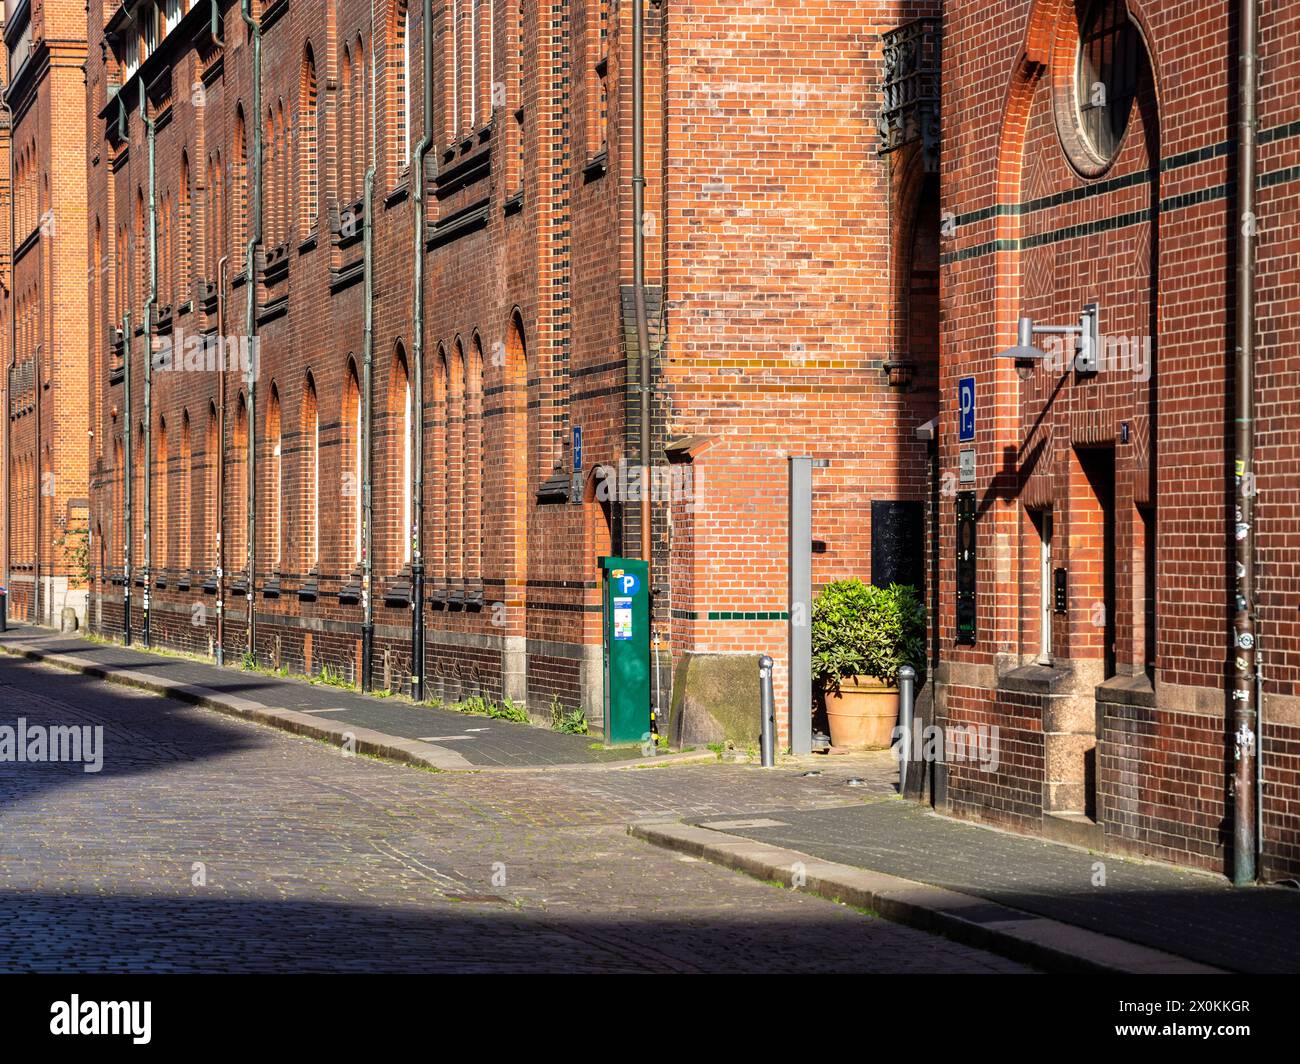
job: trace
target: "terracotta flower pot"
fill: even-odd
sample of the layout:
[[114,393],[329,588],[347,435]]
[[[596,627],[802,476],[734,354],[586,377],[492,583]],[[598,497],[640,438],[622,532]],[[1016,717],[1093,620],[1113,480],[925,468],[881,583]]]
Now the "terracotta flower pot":
[[839,694],[828,691],[824,697],[833,747],[852,749],[886,749],[890,746],[899,711],[899,691],[872,678],[859,676],[841,679]]

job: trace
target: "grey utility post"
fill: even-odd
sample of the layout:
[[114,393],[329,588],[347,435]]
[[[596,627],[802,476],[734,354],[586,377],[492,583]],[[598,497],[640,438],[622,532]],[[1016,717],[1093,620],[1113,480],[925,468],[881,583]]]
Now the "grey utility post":
[[792,755],[811,754],[811,711],[812,689],[811,673],[812,545],[812,479],[813,459],[809,457],[789,457],[789,543],[788,547],[789,597],[788,605],[789,715],[789,732]]
[[772,677],[773,659],[765,654],[759,658],[760,680],[761,729],[761,763],[764,768],[775,766],[776,727]]
[[898,790],[900,795],[905,795],[907,788],[911,761],[915,755],[912,746],[912,740],[916,671],[911,665],[903,665],[898,671],[898,685],[900,693],[900,707],[899,724],[901,731],[899,750],[900,772]]

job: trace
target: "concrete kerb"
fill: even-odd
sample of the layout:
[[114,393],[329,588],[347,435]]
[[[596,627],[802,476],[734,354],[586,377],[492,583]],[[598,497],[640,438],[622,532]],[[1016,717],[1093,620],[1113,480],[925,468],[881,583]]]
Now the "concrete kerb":
[[[810,855],[697,826],[660,820],[631,823],[628,834],[652,844],[706,860],[761,879],[770,880],[831,900],[871,910],[892,921],[934,933],[1051,972],[1126,974],[1224,974],[1224,970],[1194,962],[1185,958],[1027,913],[981,898],[877,872],[823,860]],[[793,883],[798,868],[800,885]]]
[[264,705],[237,696],[220,694],[207,688],[166,680],[128,669],[109,668],[79,656],[0,643],[0,650],[9,655],[83,674],[115,685],[141,690],[341,747],[350,740],[353,752],[406,764],[443,771],[502,772],[571,771],[608,771],[717,760],[711,751],[674,754],[616,762],[580,763],[537,766],[497,766],[473,764],[456,752],[416,740],[393,736],[365,727],[332,722],[310,714]]

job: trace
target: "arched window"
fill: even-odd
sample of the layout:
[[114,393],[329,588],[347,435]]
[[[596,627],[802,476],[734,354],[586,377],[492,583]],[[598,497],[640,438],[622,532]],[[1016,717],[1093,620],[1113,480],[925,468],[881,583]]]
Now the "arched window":
[[232,223],[236,244],[241,253],[248,239],[248,222],[249,214],[248,191],[248,150],[246,124],[242,106],[237,111],[236,117],[233,167]]
[[344,399],[345,446],[341,488],[345,509],[349,516],[346,527],[351,541],[352,562],[359,564],[363,556],[363,537],[364,527],[362,477],[364,472],[363,453],[363,432],[361,395],[355,363],[350,360]]
[[247,497],[246,477],[247,473],[248,411],[246,398],[242,390],[237,397],[232,449],[230,457],[229,502],[226,525],[229,549],[226,553],[227,568],[234,572],[244,571],[247,566],[247,523],[246,519]]
[[396,6],[392,39],[392,52],[395,58],[389,61],[394,77],[394,116],[393,131],[395,140],[397,169],[399,171],[409,165],[411,153],[411,44],[409,6],[406,0],[399,0]]
[[319,495],[320,437],[319,411],[315,381],[309,372],[305,381],[302,415],[303,449],[303,476],[302,480],[305,509],[303,525],[303,571],[317,570],[319,565]]
[[192,492],[192,450],[190,417],[186,409],[182,413],[179,465],[179,489],[176,494],[181,513],[177,529],[177,563],[183,574],[188,575],[192,567],[191,546],[192,527],[194,514]]
[[175,493],[169,490],[168,478],[169,468],[168,427],[165,417],[160,417],[153,461],[152,484],[154,495],[153,502],[152,557],[151,562],[155,573],[171,567],[170,512]]
[[443,50],[443,111],[445,119],[445,139],[448,144],[454,143],[458,138],[460,130],[460,108],[461,94],[459,85],[460,69],[461,38],[460,0],[449,0],[444,9],[447,30]]
[[304,234],[312,231],[316,224],[319,205],[318,193],[319,185],[318,125],[317,83],[315,64],[310,45],[305,51],[303,60],[300,93],[299,138],[300,152],[300,182],[301,226]]
[[340,200],[349,205],[354,202],[352,169],[353,159],[354,118],[353,111],[353,69],[350,48],[344,45],[340,66],[340,82],[338,116],[338,184]]
[[483,395],[482,375],[483,355],[480,337],[475,333],[468,351],[465,372],[465,442],[464,446],[465,480],[463,519],[467,579],[476,585],[482,580],[482,523],[484,482],[483,473]]
[[537,432],[535,409],[528,402],[526,339],[521,316],[517,313],[512,316],[504,362],[503,399],[508,443],[500,449],[502,460],[507,464],[501,479],[508,493],[506,512],[510,514],[516,551],[523,549],[523,539],[526,535],[527,493]]
[[292,206],[294,199],[290,185],[290,157],[292,153],[289,141],[289,122],[285,116],[285,101],[279,100],[276,106],[276,124],[279,136],[279,228],[276,234],[276,243],[285,243],[288,239],[294,217]]
[[352,144],[353,148],[353,180],[352,201],[360,200],[364,189],[364,176],[368,167],[369,151],[367,136],[369,125],[365,47],[359,34],[353,45],[353,106],[352,110],[353,128]]
[[124,564],[125,527],[124,494],[126,472],[124,461],[124,446],[122,436],[117,436],[113,442],[114,475],[113,480],[113,508],[111,525],[113,540],[111,547],[111,556],[116,566]]
[[[103,239],[101,220],[97,214],[94,222],[92,287],[91,302],[93,309],[92,313],[104,319],[106,325],[109,312],[104,300],[104,282]],[[96,326],[92,331],[93,352],[96,368],[103,366],[103,347],[104,329]],[[6,303],[5,310],[11,310]],[[97,417],[94,423],[98,424]]]
[[281,404],[277,385],[272,381],[268,408],[265,445],[269,456],[266,485],[267,501],[267,538],[268,558],[275,572],[279,572],[282,554],[283,534],[282,496],[283,480]]
[[115,326],[121,322],[129,307],[129,295],[127,286],[128,268],[128,246],[127,229],[125,225],[119,225],[117,235],[117,246],[114,264],[115,273],[114,284],[115,301],[113,317]]
[[[446,581],[448,573],[447,533],[451,518],[449,512],[451,501],[447,485],[449,470],[447,452],[447,431],[432,432],[432,474],[426,511],[428,518],[424,539],[428,546],[424,553],[433,580],[440,584]],[[435,365],[432,399],[435,425],[445,426],[448,418],[448,357],[445,345],[439,344]]]
[[405,564],[412,561],[413,520],[412,501],[414,489],[415,464],[413,459],[412,434],[414,411],[413,391],[409,375],[405,352],[399,342],[395,353],[393,372],[392,403],[398,416],[395,423],[402,439],[392,442],[390,453],[400,457],[392,486],[400,496],[395,510],[402,516],[397,555]]
[[279,242],[278,231],[279,194],[278,181],[278,140],[274,105],[268,107],[265,118],[263,138],[264,149],[264,187],[263,220],[265,244],[268,248],[277,246]]
[[143,190],[138,187],[137,192],[135,212],[136,267],[135,271],[136,285],[135,301],[139,315],[139,320],[143,320],[143,311],[144,303],[147,298],[147,278],[146,265],[147,243],[145,237],[145,204]]
[[475,36],[474,51],[474,63],[472,75],[472,97],[475,109],[474,126],[479,129],[490,121],[492,112],[492,93],[494,81],[494,31],[493,27],[494,5],[490,0],[474,0],[473,19]]
[[218,495],[220,481],[219,472],[222,457],[220,449],[218,413],[214,402],[210,402],[205,440],[204,536],[213,549],[210,558],[213,571],[221,566],[221,556],[220,529],[218,523],[219,502]]
[[133,454],[132,512],[132,554],[134,566],[138,569],[143,566],[145,560],[143,547],[144,535],[143,506],[144,501],[145,435],[143,423],[137,423],[136,438]]
[[179,287],[176,295],[179,302],[185,302],[192,298],[191,270],[191,227],[190,166],[187,152],[182,152],[178,207],[178,269]]
[[1079,50],[1076,73],[1076,102],[1081,130],[1090,149],[1104,162],[1108,162],[1117,150],[1125,132],[1145,60],[1145,49],[1139,33],[1130,18],[1125,0],[1091,0],[1081,11],[1079,26]]
[[447,422],[446,434],[447,488],[452,517],[446,533],[451,578],[459,581],[465,575],[461,515],[463,507],[465,475],[464,458],[464,352],[461,340],[457,338],[453,346],[448,367]]

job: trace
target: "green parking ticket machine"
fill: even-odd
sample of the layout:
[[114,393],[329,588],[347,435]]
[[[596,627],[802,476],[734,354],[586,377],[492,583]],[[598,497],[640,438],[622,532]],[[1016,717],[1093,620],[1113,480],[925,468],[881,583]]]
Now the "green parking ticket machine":
[[650,612],[647,563],[642,560],[606,556],[601,559],[603,590],[604,705],[607,743],[643,742],[650,730]]

